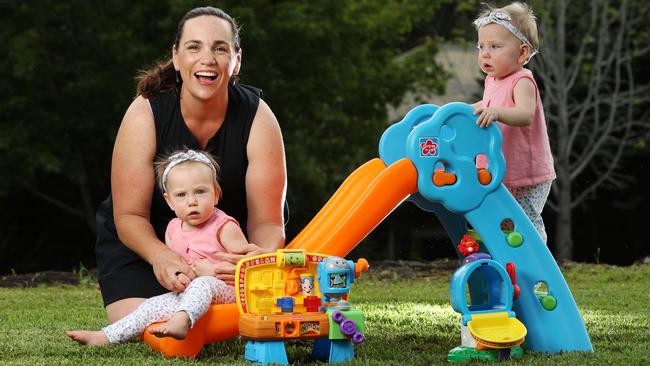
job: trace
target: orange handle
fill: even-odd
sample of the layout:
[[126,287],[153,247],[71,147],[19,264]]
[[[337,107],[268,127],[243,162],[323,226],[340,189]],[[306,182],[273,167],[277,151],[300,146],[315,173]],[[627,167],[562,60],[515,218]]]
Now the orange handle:
[[355,264],[355,278],[359,278],[362,272],[367,272],[369,265],[368,261],[364,258],[359,258],[357,262]]
[[478,178],[479,182],[483,185],[488,185],[491,181],[492,177],[490,172],[483,168],[479,168],[481,169],[478,169]]
[[285,285],[285,290],[287,294],[293,296],[299,293],[300,291],[300,281],[299,277],[298,272],[302,272],[302,269],[299,271],[294,268],[289,272]]
[[456,176],[455,174],[442,171],[436,171],[433,177],[433,181],[434,185],[441,187],[442,186],[451,185],[455,183],[456,181]]

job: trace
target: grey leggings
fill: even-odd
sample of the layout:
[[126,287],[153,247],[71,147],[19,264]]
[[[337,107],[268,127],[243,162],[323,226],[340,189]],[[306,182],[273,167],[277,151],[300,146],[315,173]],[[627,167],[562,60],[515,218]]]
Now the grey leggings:
[[147,299],[134,311],[128,315],[103,329],[110,343],[124,342],[140,336],[146,327],[155,322],[167,321],[177,312],[184,311],[188,314],[192,328],[196,321],[203,316],[211,304],[235,303],[234,289],[215,277],[211,276],[202,276],[194,279],[182,293],[167,293]]
[[[547,236],[544,223],[541,215],[551,189],[552,181],[547,181],[535,185],[519,187],[507,187],[531,221],[545,243],[547,242]],[[512,222],[508,225],[506,225],[501,229],[512,230]]]

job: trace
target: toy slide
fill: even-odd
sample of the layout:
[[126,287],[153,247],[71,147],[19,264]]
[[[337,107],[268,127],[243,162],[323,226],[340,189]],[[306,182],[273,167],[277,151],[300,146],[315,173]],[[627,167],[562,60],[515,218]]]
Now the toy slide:
[[393,210],[407,197],[416,191],[417,173],[412,163],[407,159],[401,159],[388,167],[379,159],[373,159],[359,168],[346,179],[339,189],[315,217],[287,247],[289,249],[304,249],[308,251],[340,256],[345,256]]
[[[441,107],[426,105],[416,107],[407,114],[403,120],[392,125],[385,131],[380,143],[380,157],[389,164],[399,159],[408,158],[416,168],[418,178],[417,189],[423,200],[439,204],[452,213],[463,216],[482,240],[483,247],[493,260],[503,265],[511,262],[517,266],[520,295],[512,305],[512,310],[527,329],[525,343],[526,349],[531,351],[553,353],[577,351],[594,351],[579,311],[568,286],[554,258],[530,220],[502,182],[506,172],[506,164],[501,147],[503,141],[499,127],[495,123],[486,128],[477,128],[473,107],[463,103],[450,103]],[[470,283],[471,304],[491,304],[490,292],[479,289],[476,283]],[[483,180],[475,162],[480,157],[487,157],[489,178]],[[514,231],[506,235],[501,229],[501,223],[508,218],[514,225]],[[534,289],[538,286],[544,286],[549,290],[541,298]],[[449,179],[435,180],[441,171]],[[488,276],[478,276],[482,283],[488,283]],[[485,296],[476,296],[480,291]]]

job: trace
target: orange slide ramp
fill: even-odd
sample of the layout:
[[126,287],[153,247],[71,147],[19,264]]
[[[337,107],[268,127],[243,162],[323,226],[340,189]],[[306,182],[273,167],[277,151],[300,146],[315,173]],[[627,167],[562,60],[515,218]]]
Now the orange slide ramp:
[[[346,179],[335,193],[309,224],[287,245],[288,249],[305,249],[306,251],[344,257],[394,209],[408,196],[417,191],[417,173],[413,164],[407,159],[402,159],[387,167],[379,158],[367,162],[356,170]],[[143,335],[143,340],[155,350],[169,357],[195,357],[200,351],[203,345],[228,339],[238,335],[239,312],[236,304],[212,305],[204,317],[200,319],[190,331],[186,339],[158,338],[149,334],[147,328]]]
[[348,177],[332,197],[310,223],[287,245],[287,249],[296,248],[313,252],[344,257],[394,209],[408,196],[417,191],[417,173],[413,164],[407,159],[402,159],[387,167],[380,159],[376,158],[361,166]]

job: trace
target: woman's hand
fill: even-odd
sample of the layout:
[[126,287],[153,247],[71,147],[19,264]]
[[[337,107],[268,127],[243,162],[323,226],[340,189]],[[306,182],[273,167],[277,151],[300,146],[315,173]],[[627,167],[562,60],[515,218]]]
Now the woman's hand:
[[268,249],[260,247],[255,244],[250,243],[245,245],[230,253],[226,252],[221,252],[216,254],[218,258],[222,260],[230,263],[235,265],[243,258],[249,257],[272,252],[276,250]]
[[213,264],[213,268],[214,272],[213,275],[219,279],[223,280],[227,285],[231,286],[235,286],[235,277],[236,265],[232,263],[223,261],[225,262],[221,262]]
[[267,253],[270,253],[276,251],[273,249],[269,249],[263,248],[251,243],[250,243],[240,248],[235,252],[231,253],[225,252],[216,253],[216,256],[223,261],[217,264],[214,264],[215,268],[215,276],[230,285],[234,285],[236,265],[241,259]]
[[196,277],[196,273],[194,271],[185,261],[182,257],[166,247],[162,247],[159,251],[151,263],[157,279],[161,285],[169,290],[177,293],[184,291],[188,284]]

